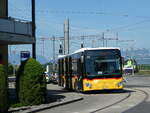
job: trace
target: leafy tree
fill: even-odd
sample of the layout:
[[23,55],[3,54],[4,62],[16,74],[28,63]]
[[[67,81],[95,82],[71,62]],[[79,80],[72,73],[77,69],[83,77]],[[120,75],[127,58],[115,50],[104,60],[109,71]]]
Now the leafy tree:
[[24,105],[35,105],[43,103],[45,103],[46,99],[46,81],[44,75],[43,76],[44,70],[41,64],[35,60],[31,58],[27,60],[28,61],[23,62],[21,66],[18,71],[17,76],[17,91],[18,95],[17,95],[20,102],[21,103]]
[[1,63],[0,65],[0,113],[7,113],[9,107],[8,100],[8,86],[7,75],[5,71],[4,67]]
[[9,64],[8,67],[8,74],[10,75],[14,74],[13,73],[14,66],[11,64]]

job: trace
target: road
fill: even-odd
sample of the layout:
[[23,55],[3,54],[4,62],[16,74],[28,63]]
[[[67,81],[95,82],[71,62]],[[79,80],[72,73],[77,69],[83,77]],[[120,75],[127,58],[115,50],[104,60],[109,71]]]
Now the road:
[[134,75],[136,76],[126,76],[127,83],[125,84],[125,88],[123,91],[105,92],[98,92],[92,93],[92,92],[87,94],[79,93],[78,95],[83,97],[84,99],[84,100],[77,102],[71,103],[66,105],[53,108],[38,112],[41,113],[149,113],[150,111],[150,97],[149,99],[150,92],[150,76],[138,76]]

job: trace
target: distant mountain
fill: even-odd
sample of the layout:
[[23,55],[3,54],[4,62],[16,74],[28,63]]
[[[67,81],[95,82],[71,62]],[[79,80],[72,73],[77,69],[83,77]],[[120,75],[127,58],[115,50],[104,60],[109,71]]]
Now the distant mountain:
[[143,48],[143,49],[130,50],[122,51],[122,55],[125,59],[130,58],[134,58],[137,62],[139,64],[150,64],[150,49]]
[[38,55],[37,54],[37,59],[41,64],[45,64],[45,63],[49,62],[49,60],[42,56]]
[[[126,59],[130,58],[134,58],[137,62],[139,64],[150,64],[150,49],[146,49],[144,48],[142,49],[138,49],[134,50],[136,49],[132,50],[134,49],[131,50],[121,51],[122,56]],[[20,64],[20,54],[13,54],[9,55],[9,62],[13,64]],[[42,64],[44,64],[48,62],[54,62],[49,60],[45,57],[40,55],[37,55],[37,60]]]
[[[16,55],[13,54],[11,55],[9,55],[9,63],[14,64],[20,64],[21,58],[20,59],[20,54],[14,54]],[[37,61],[38,61],[42,64],[44,64],[48,62],[49,60],[42,56],[38,55],[37,56]]]

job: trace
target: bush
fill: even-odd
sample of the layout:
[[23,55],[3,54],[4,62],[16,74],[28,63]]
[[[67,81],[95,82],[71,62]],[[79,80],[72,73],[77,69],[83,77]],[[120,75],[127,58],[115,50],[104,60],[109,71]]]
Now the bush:
[[20,76],[23,75],[23,74],[25,63],[28,61],[26,60],[22,62],[21,65],[18,70],[16,76],[16,101],[20,102],[19,101],[19,92],[20,86],[21,82],[20,84],[21,80],[20,82]]
[[16,82],[17,82],[16,84],[17,90],[16,90],[18,94],[17,97],[18,95],[19,102],[23,104],[24,105],[35,105],[45,103],[46,99],[46,82],[45,78],[43,74],[44,73],[44,69],[43,69],[42,65],[35,60],[31,58],[24,62],[22,64],[18,71],[17,76]]
[[3,66],[3,65],[0,64],[0,113],[7,113],[9,107],[8,100],[8,86],[7,75]]
[[9,64],[8,67],[8,75],[13,75],[13,70],[14,68],[12,64]]

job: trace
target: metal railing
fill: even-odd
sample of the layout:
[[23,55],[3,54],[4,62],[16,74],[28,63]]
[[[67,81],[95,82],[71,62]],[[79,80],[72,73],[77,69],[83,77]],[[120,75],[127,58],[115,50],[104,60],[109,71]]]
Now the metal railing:
[[6,17],[8,18],[0,18],[0,32],[15,33],[15,34],[30,35],[31,37],[32,33],[32,22],[31,21],[21,20],[23,19],[18,19],[10,17]]

